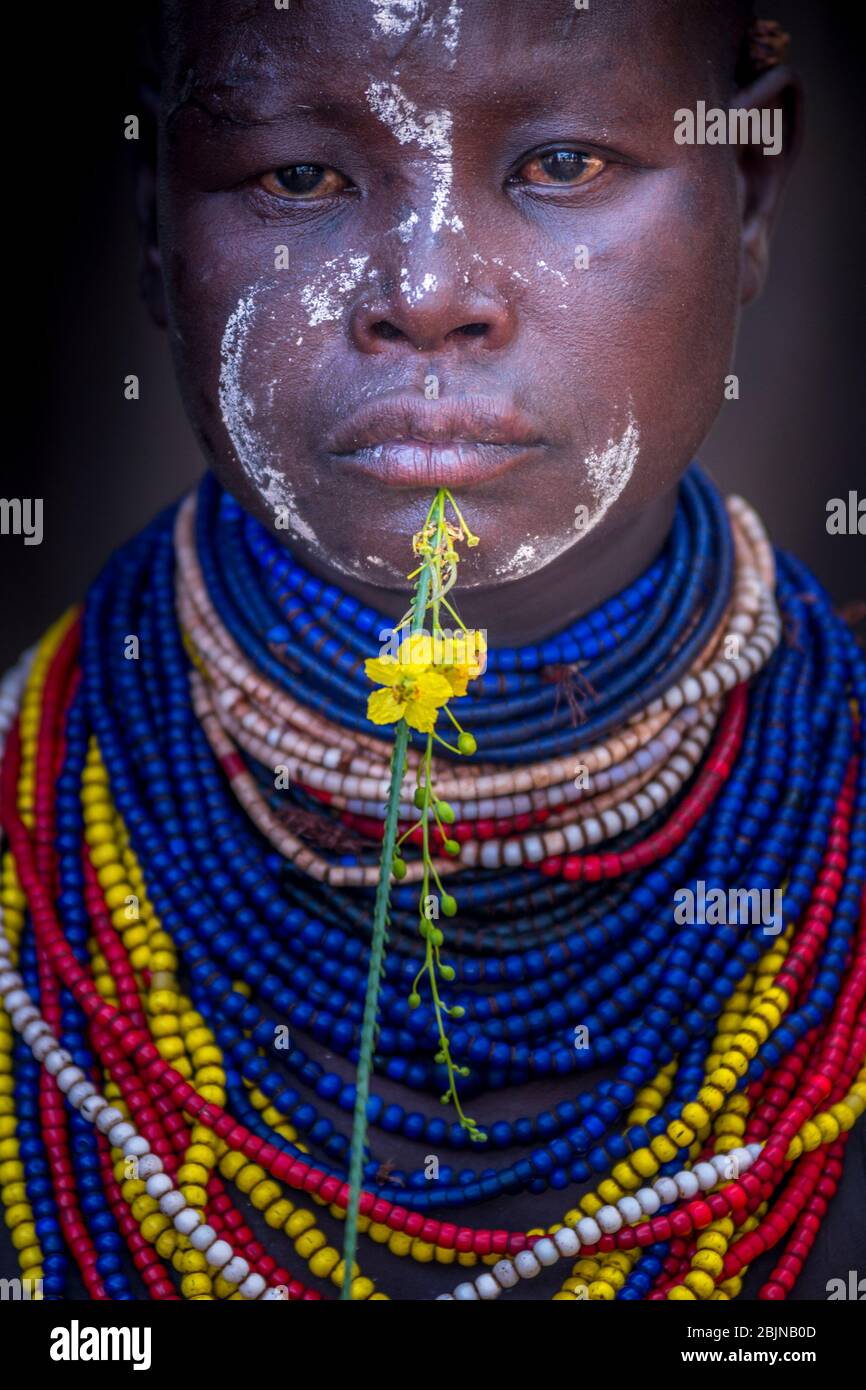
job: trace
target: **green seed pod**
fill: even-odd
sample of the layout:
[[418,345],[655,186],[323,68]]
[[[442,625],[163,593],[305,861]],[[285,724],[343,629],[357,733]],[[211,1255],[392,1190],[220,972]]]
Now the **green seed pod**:
[[441,898],[440,904],[442,912],[449,917],[455,916],[457,912],[457,901],[451,894],[444,893]]
[[441,965],[440,970],[443,979],[450,982],[455,978],[455,972],[452,966],[446,965]]
[[403,859],[395,855],[392,866],[392,871],[396,879],[401,880],[405,878],[407,873],[407,864]]
[[465,1009],[461,1006],[458,1005],[451,1008],[449,1012],[452,1017],[457,1019],[462,1018],[465,1014]]
[[445,801],[437,801],[437,811],[442,822],[449,825],[454,823],[456,816],[453,807]]
[[415,1009],[420,1006],[421,1000],[420,995],[416,992],[413,991],[409,996],[408,1001],[410,1008]]
[[420,786],[415,788],[414,797],[414,804],[416,808],[423,809],[425,796],[424,789]]
[[477,750],[477,741],[473,735],[464,731],[459,736],[457,744],[458,750],[461,754],[468,755],[474,754]]
[[460,844],[455,840],[449,839],[444,841],[443,848],[445,853],[452,857],[457,857],[460,853]]

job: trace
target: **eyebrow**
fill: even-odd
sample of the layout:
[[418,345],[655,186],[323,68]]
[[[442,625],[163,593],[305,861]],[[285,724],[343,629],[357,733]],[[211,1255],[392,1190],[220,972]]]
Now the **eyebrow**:
[[[165,118],[168,129],[188,111],[202,113],[214,129],[237,132],[272,129],[299,121],[357,133],[363,128],[379,129],[380,124],[359,91],[357,97],[331,97],[305,80],[296,100],[286,105],[286,81],[275,76],[273,70],[255,61],[249,69],[228,68],[216,76],[196,78],[194,70],[187,69],[186,78]],[[578,86],[562,73],[560,81],[544,86],[527,70],[500,78],[491,91],[473,93],[473,119],[480,119],[485,112],[501,119],[517,118],[527,123],[564,110],[578,121],[594,127],[602,126],[618,139],[638,125],[652,125],[658,114],[647,92],[631,90],[620,94],[616,106],[608,99],[610,71],[589,64]],[[439,105],[448,106],[448,92],[440,92]],[[596,78],[597,91],[586,92]],[[538,51],[539,61],[546,61],[544,51]]]
[[[298,101],[267,114],[242,113],[225,103],[225,85],[217,89],[206,89],[182,98],[168,113],[167,123],[170,127],[187,112],[201,112],[213,126],[228,131],[264,130],[300,120],[357,132],[362,123],[378,130],[379,123],[364,103],[333,100]],[[491,104],[501,118],[510,110],[528,122],[556,111],[558,97],[554,95],[539,96],[537,85],[523,90],[522,85],[507,93],[500,91],[490,104],[480,100],[474,109],[478,117]],[[588,110],[574,109],[574,115],[593,124],[603,123],[606,128],[621,131],[652,120],[653,112],[641,106],[639,100],[629,102],[629,109],[609,109],[601,111],[595,106]],[[214,99],[219,103],[218,107],[210,104]]]
[[324,119],[328,124],[357,125],[359,112],[369,115],[367,108],[359,104],[349,104],[334,100],[300,101],[292,102],[290,106],[268,113],[255,114],[232,108],[231,96],[241,88],[255,87],[256,92],[261,93],[261,84],[242,79],[237,82],[222,82],[215,86],[201,86],[195,85],[172,106],[166,120],[172,123],[189,111],[200,111],[214,124],[235,129],[252,129],[273,127],[301,116],[312,121]]

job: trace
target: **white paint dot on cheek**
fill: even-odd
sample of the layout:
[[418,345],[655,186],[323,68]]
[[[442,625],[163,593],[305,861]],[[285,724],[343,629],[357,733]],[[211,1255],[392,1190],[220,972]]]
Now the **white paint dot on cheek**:
[[[301,302],[308,316],[308,326],[314,327],[323,322],[339,321],[345,312],[347,296],[361,283],[369,257],[348,252],[325,262],[317,276],[302,288],[300,295]],[[365,278],[373,278],[375,272],[369,270]]]
[[556,536],[552,535],[545,537],[535,535],[523,542],[496,566],[495,573],[499,578],[520,579],[539,571],[562,553],[568,547]]
[[[510,278],[522,284],[529,285],[533,283],[532,279],[521,271],[507,263],[500,257],[493,257],[489,260],[478,252],[473,252],[471,258],[476,263],[482,266],[493,264],[507,270]],[[469,277],[466,273],[463,278],[468,282]]]
[[517,549],[507,562],[497,572],[501,574],[508,573],[518,575],[522,573],[530,573],[534,567],[534,563],[537,558],[537,548],[529,542],[524,542]]

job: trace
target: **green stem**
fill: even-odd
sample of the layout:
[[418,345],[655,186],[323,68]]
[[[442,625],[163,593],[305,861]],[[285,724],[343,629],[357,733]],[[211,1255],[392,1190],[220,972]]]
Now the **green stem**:
[[357,1245],[357,1228],[367,1127],[367,1108],[373,1063],[379,988],[384,962],[390,892],[391,865],[394,853],[400,796],[408,739],[408,725],[402,720],[397,728],[391,764],[391,784],[375,906],[368,979],[362,1025],[356,1083],[356,1099],[354,1108],[349,1175],[350,1193],[343,1248],[344,1272],[341,1300],[351,1300],[352,1269]]
[[[340,1301],[351,1301],[352,1268],[357,1247],[357,1228],[367,1130],[367,1108],[373,1064],[379,989],[383,971],[391,886],[391,876],[397,831],[400,800],[408,743],[409,729],[404,719],[397,727],[391,765],[391,781],[380,862],[380,871],[374,910],[370,958],[356,1078],[356,1100],[354,1105],[349,1173],[350,1190],[343,1249],[344,1272]],[[431,564],[425,563],[421,570],[412,609],[412,633],[423,628],[431,580]]]

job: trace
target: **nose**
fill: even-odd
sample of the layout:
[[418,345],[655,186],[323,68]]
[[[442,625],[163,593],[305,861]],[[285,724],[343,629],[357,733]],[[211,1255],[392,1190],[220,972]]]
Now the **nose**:
[[494,286],[473,284],[474,277],[463,270],[457,257],[446,257],[441,254],[410,272],[403,264],[398,273],[383,274],[371,285],[371,296],[358,303],[350,317],[349,330],[352,341],[360,351],[370,354],[399,354],[409,348],[419,352],[474,349],[491,350],[504,348],[515,335],[515,318],[512,302]]

